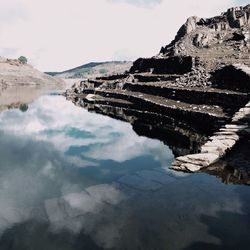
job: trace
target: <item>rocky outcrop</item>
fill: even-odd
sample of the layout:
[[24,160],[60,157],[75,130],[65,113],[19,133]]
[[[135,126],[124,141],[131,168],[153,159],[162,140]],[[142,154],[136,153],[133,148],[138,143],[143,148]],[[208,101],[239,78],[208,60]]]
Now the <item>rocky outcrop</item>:
[[[198,171],[208,167],[226,156],[228,152],[236,146],[238,141],[243,137],[245,132],[249,130],[249,107],[247,103],[250,101],[250,42],[249,38],[250,24],[249,17],[250,5],[243,7],[230,9],[219,16],[211,18],[190,17],[178,32],[174,40],[168,45],[162,48],[159,54],[151,58],[140,58],[134,62],[130,70],[123,74],[97,78],[79,82],[66,92],[66,97],[83,106],[92,107],[97,113],[101,109],[103,114],[112,115],[116,118],[120,116],[112,113],[110,107],[125,108],[134,112],[141,112],[153,114],[183,122],[197,131],[206,131],[207,140],[200,144],[197,151],[185,151],[187,155],[179,154],[182,156],[176,159],[172,167],[177,170],[193,172]],[[136,120],[131,117],[125,121],[135,124]],[[149,127],[140,123],[140,127],[152,128],[152,123]],[[145,129],[148,136],[151,129]],[[175,134],[175,128],[171,127],[172,133]],[[100,108],[102,104],[105,108]]]
[[130,73],[145,72],[150,72],[154,74],[183,74],[188,72],[192,70],[193,65],[193,61],[192,57],[188,56],[181,57],[177,56],[176,57],[162,58],[152,58],[146,59],[140,58],[133,63],[133,65],[130,70]]
[[229,65],[215,71],[212,76],[211,80],[213,84],[212,85],[218,88],[221,88],[235,90],[243,92],[250,92],[250,68],[247,67],[242,65],[236,64],[232,64],[234,65]]
[[203,61],[207,61],[206,68],[214,69],[219,65],[223,63],[243,63],[250,66],[249,53],[250,31],[249,27],[250,23],[250,6],[248,5],[244,7],[232,8],[218,16],[211,18],[206,18],[190,17],[185,24],[181,27],[173,41],[168,45],[162,48],[160,52],[156,57],[164,58],[170,56],[183,56],[187,55],[200,58]]

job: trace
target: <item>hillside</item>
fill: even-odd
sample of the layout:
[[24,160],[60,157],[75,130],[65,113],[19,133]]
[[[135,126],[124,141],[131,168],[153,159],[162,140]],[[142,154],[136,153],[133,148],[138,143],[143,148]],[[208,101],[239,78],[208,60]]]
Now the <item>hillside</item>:
[[0,111],[7,109],[16,108],[20,108],[27,107],[28,102],[29,103],[41,95],[51,91],[55,89],[63,89],[65,84],[63,80],[55,78],[39,71],[34,68],[28,64],[21,64],[19,60],[7,59],[0,57]]
[[132,62],[120,61],[113,61],[111,62],[93,62],[86,64],[80,66],[72,69],[61,72],[47,72],[49,75],[61,78],[91,78],[103,76],[107,75],[118,74],[122,73],[127,70],[129,70],[132,65]]
[[61,84],[62,80],[53,77],[39,71],[28,64],[23,64],[21,63],[17,60],[7,59],[0,57],[0,85],[2,86],[7,85],[19,85],[17,86],[24,85],[44,85]]

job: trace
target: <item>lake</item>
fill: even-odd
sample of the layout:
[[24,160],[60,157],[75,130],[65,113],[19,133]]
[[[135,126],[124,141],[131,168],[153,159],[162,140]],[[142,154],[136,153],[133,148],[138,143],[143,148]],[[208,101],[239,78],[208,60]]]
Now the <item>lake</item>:
[[98,249],[155,250],[183,249],[187,250],[222,249],[250,249],[250,187],[246,185],[226,185],[217,177],[204,173],[190,174],[173,171],[169,169],[174,157],[172,150],[160,140],[140,136],[133,129],[131,124],[102,115],[90,112],[67,101],[65,97],[53,94],[46,94],[36,98],[24,109],[16,107],[1,111],[0,118],[0,250],[94,250]]

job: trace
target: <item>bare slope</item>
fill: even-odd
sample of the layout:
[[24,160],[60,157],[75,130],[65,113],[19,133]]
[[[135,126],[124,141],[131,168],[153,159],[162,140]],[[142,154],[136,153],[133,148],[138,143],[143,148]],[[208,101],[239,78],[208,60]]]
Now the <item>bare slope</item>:
[[23,64],[21,63],[17,60],[12,60],[8,59],[0,58],[0,83],[2,86],[5,85],[19,85],[17,86],[24,85],[47,85],[60,84],[64,81],[55,78],[39,71],[32,67],[31,65],[27,64]]
[[127,70],[129,70],[132,65],[132,62],[120,61],[113,61],[111,62],[93,62],[86,64],[80,66],[72,69],[61,72],[48,72],[48,75],[49,74],[56,77],[65,78],[91,78],[103,76],[107,75],[118,74],[122,73]]

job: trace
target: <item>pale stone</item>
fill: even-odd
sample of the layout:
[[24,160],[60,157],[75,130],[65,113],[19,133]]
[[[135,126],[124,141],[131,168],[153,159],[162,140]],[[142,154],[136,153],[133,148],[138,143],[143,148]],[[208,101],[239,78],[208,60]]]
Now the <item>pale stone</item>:
[[238,125],[232,124],[228,124],[224,126],[226,127],[224,128],[229,129],[243,129],[247,127],[247,125]]
[[209,138],[211,140],[227,140],[227,139],[236,141],[240,138],[239,137],[237,134],[234,134],[230,135],[216,135]]
[[199,154],[194,154],[178,157],[177,160],[178,160],[185,163],[189,163],[193,164],[200,165],[203,167],[206,167],[214,163],[219,160],[219,154],[211,153],[201,153]]
[[244,107],[246,108],[241,108],[239,112],[241,112],[245,114],[249,114],[250,112],[250,107]]
[[[178,164],[177,162],[177,165],[172,165],[171,168],[178,171],[184,171],[195,172],[199,171],[202,167],[200,165],[196,165],[196,164],[179,162]],[[178,165],[179,163],[181,165]]]
[[225,132],[236,132],[234,133],[241,131],[239,129],[227,128],[222,128],[218,131]]
[[183,167],[185,167],[185,169],[189,170],[191,172],[196,172],[200,170],[201,168],[202,167],[194,164],[188,163],[182,164]]
[[94,99],[95,95],[93,94],[88,94],[85,98],[90,101],[94,101]]
[[218,131],[220,132],[216,132],[215,135],[238,135],[234,132],[226,131]]
[[214,146],[202,146],[201,149],[201,153],[210,153],[219,154],[220,157],[224,155],[225,150],[222,149],[222,148]]
[[216,139],[212,141],[207,143],[207,144],[204,144],[206,145],[208,144],[211,145],[211,144],[217,146],[223,146],[221,147],[226,146],[227,148],[231,148],[235,143],[235,140],[230,139],[218,140]]

